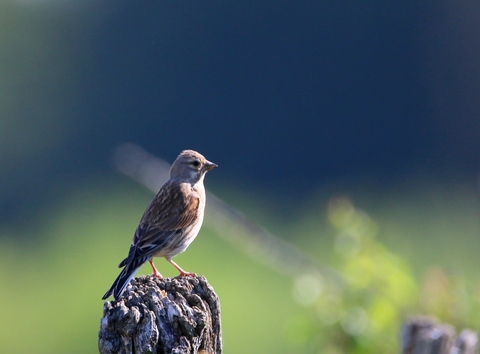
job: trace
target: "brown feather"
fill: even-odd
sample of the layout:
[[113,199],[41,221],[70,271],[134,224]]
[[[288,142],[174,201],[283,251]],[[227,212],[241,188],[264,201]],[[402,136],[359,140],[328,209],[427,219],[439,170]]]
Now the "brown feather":
[[172,231],[182,229],[191,225],[196,222],[199,216],[198,210],[200,205],[200,199],[197,193],[191,189],[190,183],[171,183],[171,179],[162,187],[145,212],[140,222],[146,232],[140,233],[136,233],[133,242],[137,247],[142,248],[153,243],[158,243],[159,234],[165,233],[170,234],[168,231]]

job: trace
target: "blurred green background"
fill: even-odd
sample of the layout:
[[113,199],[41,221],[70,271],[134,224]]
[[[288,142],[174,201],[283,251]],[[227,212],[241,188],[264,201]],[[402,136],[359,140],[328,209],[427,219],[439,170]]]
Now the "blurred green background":
[[[206,276],[221,298],[224,345],[226,353],[397,353],[400,323],[410,314],[428,314],[459,327],[480,328],[478,313],[480,297],[479,257],[480,237],[479,163],[480,143],[479,4],[473,2],[355,1],[318,2],[300,1],[118,1],[0,0],[0,270],[2,314],[0,322],[2,353],[96,353],[97,338],[103,303],[100,299],[117,275],[117,263],[126,256],[133,232],[152,194],[143,186],[118,172],[112,163],[113,152],[120,145],[130,141],[171,163],[182,149],[196,149],[220,166],[206,177],[207,188],[257,224],[295,246],[329,272],[281,272],[282,265],[294,264],[296,259],[264,265],[271,252],[254,242],[250,252],[227,239],[238,237],[238,245],[249,244],[235,229],[218,229],[206,224],[194,244],[175,260],[186,269]],[[176,276],[175,269],[160,259],[157,266],[165,276]]]

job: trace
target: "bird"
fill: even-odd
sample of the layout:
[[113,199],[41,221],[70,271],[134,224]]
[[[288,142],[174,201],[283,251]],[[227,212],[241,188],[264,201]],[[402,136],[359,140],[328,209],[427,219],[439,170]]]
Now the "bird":
[[101,300],[105,300],[113,294],[114,299],[118,301],[121,297],[127,286],[139,269],[145,262],[149,261],[155,277],[162,278],[162,276],[153,263],[153,257],[163,257],[179,271],[181,276],[196,276],[196,274],[185,271],[172,260],[173,257],[185,251],[196,237],[202,225],[206,200],[204,181],[205,173],[219,166],[209,161],[201,154],[193,150],[183,150],[178,156],[172,165],[170,171],[170,177],[163,185],[146,209],[135,232],[127,257],[117,266],[123,269]]

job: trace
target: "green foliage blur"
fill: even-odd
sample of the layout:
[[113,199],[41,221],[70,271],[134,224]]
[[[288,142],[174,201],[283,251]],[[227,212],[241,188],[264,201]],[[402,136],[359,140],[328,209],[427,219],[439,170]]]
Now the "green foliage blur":
[[[227,243],[215,232],[205,227],[190,248],[176,259],[185,269],[205,275],[220,296],[225,353],[352,353],[397,352],[399,332],[402,321],[410,314],[428,314],[457,326],[478,329],[480,324],[474,313],[479,309],[480,279],[458,269],[454,272],[445,256],[457,241],[453,238],[436,246],[437,264],[415,264],[409,257],[408,248],[401,248],[400,243],[415,243],[415,239],[405,239],[395,245],[396,241],[383,235],[381,223],[377,222],[365,211],[355,206],[350,198],[334,196],[312,213],[311,205],[305,212],[305,218],[289,224],[257,212],[253,197],[249,213],[255,214],[266,223],[276,223],[287,235],[296,230],[296,237],[288,240],[340,274],[340,282],[325,275],[298,274],[294,279],[278,274]],[[97,335],[103,304],[101,297],[118,273],[117,264],[127,253],[133,232],[144,209],[152,196],[133,182],[123,180],[110,183],[93,183],[68,194],[56,206],[42,212],[34,224],[22,225],[15,229],[3,228],[0,240],[0,280],[3,285],[0,300],[2,304],[2,350],[9,353],[84,353],[97,351]],[[166,262],[158,259],[157,266],[165,276],[176,276],[176,270]],[[408,225],[411,220],[403,219],[404,231],[415,233]],[[466,267],[475,263],[474,259],[460,259]],[[139,273],[149,275],[150,269],[146,266]],[[379,213],[387,226],[388,217]],[[433,233],[430,241],[437,242]],[[415,251],[423,253],[420,245]]]
[[411,270],[406,261],[390,251],[376,239],[378,229],[376,225],[365,212],[355,208],[349,199],[342,197],[331,199],[328,208],[328,218],[336,232],[331,260],[334,267],[340,271],[343,276],[345,283],[341,289],[328,289],[319,295],[314,305],[316,316],[316,320],[321,328],[318,330],[319,336],[318,352],[325,346],[334,352],[345,353],[384,353],[398,351],[397,339],[400,325],[408,310],[414,308],[418,290]]

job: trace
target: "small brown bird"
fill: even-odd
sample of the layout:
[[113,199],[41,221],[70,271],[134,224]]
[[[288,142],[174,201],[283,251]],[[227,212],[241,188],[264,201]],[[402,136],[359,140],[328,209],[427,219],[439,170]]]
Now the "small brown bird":
[[128,256],[118,266],[124,268],[102,299],[104,300],[113,294],[115,301],[119,299],[128,284],[142,265],[148,260],[151,264],[154,276],[161,278],[160,274],[153,263],[153,257],[163,257],[179,271],[181,276],[195,276],[197,274],[186,272],[171,259],[185,250],[193,241],[197,235],[203,222],[206,197],[203,182],[206,172],[219,166],[207,160],[198,152],[191,150],[183,150],[172,165],[170,172],[170,178],[161,188],[156,196],[146,209],[135,232]]

